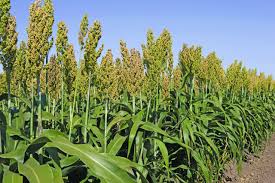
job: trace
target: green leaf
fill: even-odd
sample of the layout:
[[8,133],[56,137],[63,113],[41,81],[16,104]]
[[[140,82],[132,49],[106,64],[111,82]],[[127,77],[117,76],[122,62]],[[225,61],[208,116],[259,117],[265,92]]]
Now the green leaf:
[[60,160],[60,166],[63,168],[71,165],[77,162],[79,159],[77,156],[72,156],[70,157],[66,157]]
[[121,168],[127,171],[130,171],[132,167],[133,168],[143,168],[142,166],[134,162],[133,162],[126,158],[118,156],[107,154],[109,153],[102,153],[102,154],[106,159],[107,160],[117,165]]
[[202,158],[199,153],[195,152],[197,151],[192,151],[192,156],[198,164],[202,171],[206,182],[211,182],[211,175],[210,170],[206,167]]
[[151,123],[144,123],[141,128],[145,130],[158,133],[165,136],[169,137],[170,136],[166,133],[168,132],[166,132],[157,126]]
[[127,157],[129,157],[129,156],[133,142],[137,132],[140,125],[144,124],[144,122],[140,121],[134,121],[134,122],[130,131],[128,145],[128,150]]
[[45,183],[54,182],[54,177],[50,166],[48,165],[39,165],[39,163],[33,158],[29,158],[24,164],[20,163],[18,165],[18,169],[19,173],[23,175],[27,178],[30,183]]
[[109,143],[107,147],[107,151],[109,154],[116,155],[119,151],[121,148],[127,137],[120,136],[119,134],[116,134],[113,140],[112,139],[110,143]]
[[21,131],[12,127],[7,127],[7,131],[6,132],[9,136],[14,137],[18,137],[20,139],[24,140],[28,142],[30,142],[30,140],[26,137],[23,135],[22,135]]
[[8,170],[4,172],[3,179],[3,183],[23,183],[23,177],[20,175],[16,173],[11,172],[11,171]]
[[74,155],[80,158],[80,160],[90,168],[90,171],[94,173],[97,177],[106,181],[106,182],[121,183],[127,183],[136,182],[131,178],[126,171],[122,170],[119,166],[107,160],[106,161],[106,157],[97,152],[96,152],[87,144],[81,144],[77,145],[70,142],[65,138],[56,135],[56,133],[51,134],[51,131],[47,131],[44,135],[49,138],[52,142],[50,142],[46,145],[49,147],[55,147],[67,153],[67,154]]
[[57,119],[52,113],[44,111],[42,111],[42,120],[45,121],[49,121],[54,120],[52,121],[57,121]]
[[168,151],[165,144],[161,141],[160,140],[155,138],[157,145],[159,148],[165,163],[167,171],[170,172],[168,171],[169,169],[169,158]]
[[127,120],[131,119],[131,116],[127,115],[128,116],[119,116],[115,117],[108,125],[107,128],[107,135],[111,129],[114,125],[123,121],[127,121]]
[[64,183],[62,176],[62,172],[59,166],[53,161],[54,165],[54,169],[52,166],[51,168],[54,178],[54,182],[57,183]]
[[25,153],[27,148],[26,146],[24,147],[25,146],[21,147],[15,150],[5,154],[0,154],[0,158],[7,159],[13,159],[19,162],[23,163],[25,155]]

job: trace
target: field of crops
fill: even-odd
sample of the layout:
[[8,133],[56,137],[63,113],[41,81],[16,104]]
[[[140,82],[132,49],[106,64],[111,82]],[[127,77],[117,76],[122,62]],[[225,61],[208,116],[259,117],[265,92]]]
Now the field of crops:
[[174,63],[174,57],[172,51],[172,39],[168,30],[164,29],[158,37],[150,29],[147,33],[147,42],[142,45],[142,50],[128,48],[124,41],[120,42],[121,57],[115,59],[111,50],[107,50],[101,42],[102,30],[100,22],[89,23],[87,14],[83,17],[78,35],[81,55],[77,59],[75,55],[74,46],[68,42],[68,28],[64,22],[59,22],[57,36],[53,37],[54,10],[51,0],[35,0],[29,10],[29,22],[27,30],[27,40],[17,45],[16,19],[10,13],[10,0],[0,0],[0,53],[3,70],[0,76],[0,180],[5,183],[96,182],[111,183],[150,182],[220,182],[223,175],[225,165],[230,161],[236,161],[239,169],[249,153],[257,153],[261,148],[261,144],[269,138],[273,131],[275,118],[275,80],[263,73],[258,74],[256,69],[248,69],[236,60],[226,69],[222,68],[222,63],[214,51],[204,57],[201,47],[184,45],[179,54],[179,60]]

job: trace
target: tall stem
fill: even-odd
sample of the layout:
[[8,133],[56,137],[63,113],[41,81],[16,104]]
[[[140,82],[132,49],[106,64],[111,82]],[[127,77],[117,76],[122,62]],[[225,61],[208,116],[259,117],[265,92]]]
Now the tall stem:
[[104,131],[104,153],[106,153],[107,145],[107,124],[108,110],[108,101],[106,98],[105,103],[105,116]]
[[72,105],[70,102],[70,119],[69,132],[69,141],[71,141],[72,125],[74,124],[72,124],[73,122],[73,114],[72,109],[73,111],[72,106]]
[[[52,111],[52,115],[55,116],[55,99],[53,99]],[[55,121],[53,121],[52,123],[52,127],[54,130],[55,126]]]
[[96,87],[94,85],[93,89],[94,101],[94,102],[95,107],[97,103],[96,98]]
[[62,79],[61,83],[62,81],[61,86],[61,124],[64,125],[64,76],[63,67],[63,63],[62,65]]
[[194,88],[195,77],[194,75],[191,79],[191,89],[190,102],[190,111],[192,111],[193,106],[192,108],[193,103],[192,105],[193,102]]
[[[48,96],[48,69],[46,69],[46,73],[45,76],[46,78],[45,77],[46,85],[46,99]],[[48,54],[47,52],[46,59],[46,66],[48,63]]]
[[141,111],[143,108],[143,107],[142,94],[140,90],[140,105]]
[[89,81],[88,85],[87,98],[86,112],[85,116],[85,120],[84,135],[84,143],[87,143],[87,132],[88,134],[87,130],[88,122],[89,115],[90,99],[90,95],[91,79],[91,72],[89,72]]
[[42,132],[42,102],[41,104],[42,100],[41,102],[42,97],[41,97],[40,82],[40,73],[38,73],[37,76],[37,93],[39,97],[39,101],[38,112],[38,122],[37,135],[40,136]]
[[133,96],[132,99],[133,100],[132,104],[133,110],[133,114],[135,114],[135,96]]
[[149,112],[151,103],[151,99],[149,99],[149,102],[147,108],[146,118],[146,122],[148,122]]
[[34,119],[34,90],[33,83],[32,81],[32,85],[31,88],[32,86],[31,93],[31,114],[30,129],[30,138],[33,139],[34,137],[33,131],[34,125],[33,127]]
[[8,95],[8,124],[9,126],[13,125],[11,123],[11,81],[10,72],[8,69],[6,72],[7,83]]

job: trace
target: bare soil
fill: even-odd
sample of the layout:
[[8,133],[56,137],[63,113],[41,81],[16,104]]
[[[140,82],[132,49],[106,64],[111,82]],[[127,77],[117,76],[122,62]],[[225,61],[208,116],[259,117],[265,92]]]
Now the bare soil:
[[231,183],[275,183],[275,135],[273,135],[269,141],[265,144],[264,148],[261,153],[257,156],[249,156],[247,161],[243,163],[241,173],[239,174],[237,173],[236,166],[234,163],[230,163],[226,169],[227,169],[224,176],[224,181],[222,182]]

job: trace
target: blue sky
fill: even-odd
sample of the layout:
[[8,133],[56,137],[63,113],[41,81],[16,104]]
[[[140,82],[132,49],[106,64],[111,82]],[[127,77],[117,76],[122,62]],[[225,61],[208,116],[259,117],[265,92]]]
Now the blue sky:
[[[173,47],[176,63],[178,53],[183,43],[201,45],[205,55],[211,51],[215,51],[223,61],[225,67],[232,63],[234,59],[242,60],[247,67],[256,68],[260,71],[275,75],[275,1],[269,0],[262,1],[258,0],[196,0],[192,1],[186,0],[113,0],[53,0],[55,9],[55,17],[54,34],[56,34],[56,29],[58,21],[65,21],[69,29],[69,41],[75,45],[75,51],[78,52],[77,36],[81,19],[84,14],[88,13],[91,24],[95,20],[101,21],[103,28],[103,34],[102,41],[105,46],[105,52],[108,48],[112,49],[115,56],[119,56],[119,40],[124,39],[130,48],[134,47],[140,49],[140,45],[145,42],[146,36],[146,31],[150,28],[158,35],[163,28],[168,28],[173,37]],[[20,40],[26,40],[26,29],[28,22],[28,7],[34,0],[11,0],[12,6],[12,13],[17,17],[17,21]]]

